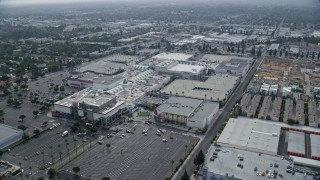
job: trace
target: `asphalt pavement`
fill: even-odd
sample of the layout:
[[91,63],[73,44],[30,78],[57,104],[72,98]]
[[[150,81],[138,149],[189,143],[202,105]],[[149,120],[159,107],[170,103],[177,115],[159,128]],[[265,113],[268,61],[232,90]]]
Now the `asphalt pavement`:
[[[161,133],[161,137],[156,134],[158,127],[155,125],[147,125],[140,122],[130,123],[121,131],[113,137],[109,139],[104,139],[104,141],[101,145],[97,144],[89,151],[75,160],[68,164],[64,170],[72,172],[72,167],[79,166],[81,170],[78,174],[91,179],[100,179],[103,177],[107,176],[113,179],[148,179],[152,180],[157,179],[163,179],[170,176],[173,168],[175,169],[179,162],[179,160],[185,156],[186,152],[190,151],[192,145],[196,144],[199,138],[169,129],[166,129],[165,134]],[[147,136],[143,136],[142,132],[144,129],[148,129]],[[126,133],[128,129],[134,132],[134,134]],[[125,134],[126,137],[120,138],[121,134]],[[110,148],[106,147],[106,144],[111,144]],[[165,139],[169,142],[162,142],[162,139]],[[172,167],[171,160],[175,160]]]

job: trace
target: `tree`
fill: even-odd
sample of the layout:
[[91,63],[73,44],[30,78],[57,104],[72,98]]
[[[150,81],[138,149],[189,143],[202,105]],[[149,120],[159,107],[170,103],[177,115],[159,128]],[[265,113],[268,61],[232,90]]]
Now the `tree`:
[[261,48],[259,48],[257,56],[260,57],[261,57],[262,53]]
[[30,137],[28,136],[30,135],[24,134],[22,137],[22,138],[24,141],[28,141]]
[[7,101],[7,104],[10,105],[13,103],[13,99],[9,98]]
[[91,134],[92,133],[95,133],[99,130],[95,127],[93,125],[90,129]]
[[47,173],[49,177],[50,178],[54,178],[55,177],[57,173],[55,169],[51,168],[50,168]]
[[291,119],[288,119],[287,123],[290,125],[294,125],[295,124],[295,120]]
[[34,133],[36,137],[40,134],[40,130],[38,129],[36,129],[32,132]]
[[39,111],[35,110],[34,112],[33,110],[33,115],[36,116],[39,114]]
[[109,152],[110,150],[111,144],[106,144],[106,146],[108,149]]
[[186,143],[185,148],[185,156],[187,153],[188,145]]
[[72,168],[73,172],[77,174],[79,171],[80,173],[80,167],[76,166]]
[[19,118],[20,119],[23,121],[26,117],[25,115],[20,115]]
[[64,86],[60,86],[59,90],[63,92],[65,90]]
[[255,55],[255,46],[254,46],[251,51],[251,54],[254,55]]
[[172,160],[170,162],[172,166],[172,173],[173,175],[174,162],[176,161]]
[[37,180],[44,180],[44,177],[40,176],[42,177],[38,177]]
[[23,125],[19,125],[18,128],[19,129],[23,130],[24,132],[27,128],[27,127]]
[[205,159],[205,156],[202,150],[200,150],[198,154],[196,156],[194,160],[194,164],[197,166],[199,166],[204,163]]
[[102,180],[110,180],[110,177],[103,177]]
[[0,149],[0,159],[2,157],[3,153],[2,149],[1,151]]
[[20,87],[22,89],[27,89],[28,87],[28,85],[26,84],[21,84]]
[[180,180],[190,180],[190,178],[186,170],[185,171],[183,175]]
[[46,110],[46,107],[45,106],[41,106],[39,110],[42,111]]

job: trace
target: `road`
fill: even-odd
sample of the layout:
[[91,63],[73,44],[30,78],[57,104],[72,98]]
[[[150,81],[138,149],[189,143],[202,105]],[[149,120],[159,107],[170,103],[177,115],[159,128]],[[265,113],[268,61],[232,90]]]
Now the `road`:
[[177,180],[181,178],[185,170],[187,171],[189,175],[194,173],[195,167],[193,161],[196,155],[201,149],[205,154],[209,148],[210,147],[212,138],[216,135],[229,115],[233,107],[233,106],[236,102],[241,96],[247,86],[252,78],[258,67],[266,56],[266,53],[264,52],[261,58],[259,58],[255,61],[250,69],[247,74],[247,75],[235,90],[223,108],[221,113],[213,124],[209,129],[207,133],[204,137],[194,149],[194,150],[180,168],[174,176],[173,179]]

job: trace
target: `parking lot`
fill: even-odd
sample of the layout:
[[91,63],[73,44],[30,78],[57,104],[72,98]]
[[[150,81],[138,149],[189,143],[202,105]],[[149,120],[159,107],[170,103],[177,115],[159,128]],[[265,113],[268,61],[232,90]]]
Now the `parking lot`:
[[[90,143],[95,137],[87,137],[85,143],[82,137],[79,137],[74,134],[70,133],[66,136],[62,138],[62,133],[67,130],[68,130],[65,125],[61,124],[61,125],[57,127],[52,130],[48,130],[48,131],[36,138],[32,139],[26,143],[20,145],[12,149],[10,153],[6,154],[4,158],[6,160],[10,160],[11,163],[18,164],[21,162],[23,167],[27,167],[32,166],[34,170],[38,170],[42,167],[50,168],[51,163],[60,164],[60,153],[62,159],[68,158],[68,155],[73,153],[76,151],[81,151],[83,147]],[[34,171],[34,177],[38,176]]]
[[[19,108],[11,106],[7,106],[7,101],[8,97],[2,98],[0,102],[0,107],[4,112],[4,124],[6,124],[14,127],[18,127],[19,125],[23,125],[27,127],[25,132],[30,135],[34,134],[33,133],[34,129],[38,128],[41,129],[40,127],[44,122],[48,122],[53,119],[47,116],[50,110],[46,110],[41,113],[36,116],[38,117],[33,117],[33,111],[37,110],[37,112],[42,105],[38,104],[32,104],[29,99],[32,93],[34,98],[34,94],[37,93],[39,102],[49,102],[46,100],[50,99],[54,100],[59,96],[70,93],[77,90],[66,87],[62,94],[53,92],[53,90],[49,90],[51,82],[58,86],[62,85],[62,79],[68,76],[68,72],[59,72],[55,73],[49,74],[42,78],[41,77],[37,80],[28,82],[28,91],[19,90],[18,92],[13,94],[12,96],[22,102]],[[23,122],[19,122],[19,115],[25,115],[26,117]],[[22,94],[22,96],[18,98],[17,94]]]
[[[101,145],[98,144],[90,151],[69,164],[64,170],[71,171],[74,166],[79,166],[81,170],[79,174],[80,174],[91,179],[100,179],[105,176],[108,176],[112,179],[163,179],[171,174],[173,168],[175,169],[179,162],[198,140],[198,138],[191,135],[184,134],[180,132],[175,132],[170,129],[166,129],[164,133],[160,133],[156,134],[158,129],[157,125],[148,125],[141,122],[136,122],[124,126],[123,130],[119,132],[113,137],[109,139],[105,138]],[[146,136],[142,134],[142,131],[148,129]],[[127,130],[134,132],[134,134],[125,132]],[[170,164],[172,160],[174,160],[174,165]],[[109,149],[105,144],[110,144]],[[163,138],[167,140],[167,142],[163,142]]]

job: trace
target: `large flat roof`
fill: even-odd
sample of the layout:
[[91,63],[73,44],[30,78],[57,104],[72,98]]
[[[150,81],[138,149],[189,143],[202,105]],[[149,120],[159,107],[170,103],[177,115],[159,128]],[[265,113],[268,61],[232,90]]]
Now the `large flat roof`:
[[301,132],[293,131],[289,131],[288,149],[288,152],[292,152],[296,153],[305,154],[305,134]]
[[[251,152],[233,148],[223,147],[217,147],[212,145],[209,149],[206,155],[204,169],[207,169],[208,171],[218,175],[225,176],[228,174],[228,177],[233,177],[237,179],[251,180],[252,179],[267,179],[267,176],[257,176],[256,174],[259,172],[266,172],[266,170],[277,170],[278,174],[282,174],[284,179],[288,180],[289,179],[293,179],[291,174],[286,173],[286,169],[288,161],[287,160],[283,160],[278,156],[267,155],[263,154],[259,156],[259,153]],[[217,157],[212,162],[210,159],[215,151],[217,153]],[[276,163],[279,165],[278,168],[269,167],[271,162],[272,164]],[[243,164],[243,168],[237,167],[238,162],[239,163]],[[243,161],[239,161],[239,156],[243,157]],[[256,167],[258,171],[253,171]],[[219,152],[214,150],[219,149]]]
[[212,54],[207,54],[203,55],[202,59],[201,57],[199,61],[207,62],[216,63],[220,63],[225,61],[229,61],[232,57],[233,56],[216,55]]
[[182,64],[178,64],[174,66],[168,69],[168,70],[172,71],[183,72],[194,73],[198,73],[203,70],[205,69],[205,67],[196,65]]
[[281,126],[271,123],[266,123],[263,121],[257,119],[247,120],[230,118],[228,122],[218,140],[218,143],[224,145],[241,149],[258,152],[276,155],[278,149],[279,137],[281,129]]
[[6,139],[10,138],[10,137],[23,132],[22,130],[3,124],[0,124],[0,141],[6,140]]
[[197,121],[205,119],[212,113],[214,109],[218,108],[219,110],[219,104],[214,102],[204,102],[202,106],[195,111],[194,110],[194,115],[189,117],[189,120],[193,121]]
[[192,55],[180,53],[161,53],[152,57],[154,59],[170,60],[184,61],[188,60],[194,56]]
[[103,105],[105,103],[111,100],[114,96],[110,95],[103,94],[100,91],[88,88],[89,89],[85,89],[78,92],[59,101],[55,102],[56,105],[65,106],[65,107],[69,107],[73,106],[74,103],[78,104],[79,103],[84,102],[87,104],[97,106]]
[[221,69],[229,70],[233,70],[244,69],[248,64],[249,63],[248,60],[242,59],[238,59],[234,58],[228,61],[221,62],[216,68],[216,70]]
[[198,107],[199,107],[203,100],[194,99],[182,97],[173,97],[175,96],[171,97],[160,106],[158,108],[158,113],[165,113],[174,114],[178,115],[185,116],[189,117],[192,112]]
[[79,81],[91,82],[99,84],[102,84],[109,85],[118,81],[125,78],[121,75],[111,76],[109,75],[97,74],[90,72],[85,72],[87,73],[75,74],[70,77],[66,79],[68,80]]
[[310,134],[311,146],[311,156],[319,157],[320,159],[320,135],[318,135]]
[[235,86],[239,78],[239,77],[235,76],[231,76],[219,74],[220,75],[216,75],[212,76],[204,82],[203,81],[189,80],[185,80],[179,79],[174,81],[163,89],[162,91],[170,95],[170,91],[174,96],[177,93],[184,96],[193,98],[202,99],[206,99],[216,101],[221,101],[226,98],[231,91]]

